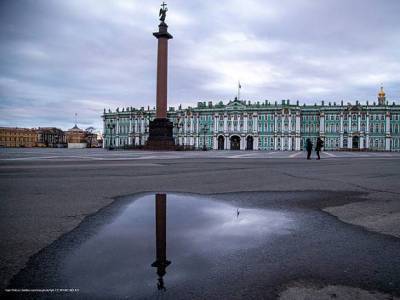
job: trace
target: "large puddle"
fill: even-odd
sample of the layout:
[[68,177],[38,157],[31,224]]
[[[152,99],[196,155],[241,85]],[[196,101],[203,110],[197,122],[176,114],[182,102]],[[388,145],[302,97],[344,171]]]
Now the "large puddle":
[[[98,213],[85,219],[77,228],[31,258],[27,266],[11,281],[10,288],[33,288],[80,289],[70,297],[82,299],[141,299],[145,298],[192,299],[210,299],[275,298],[283,286],[292,281],[309,280],[323,284],[346,285],[400,295],[400,239],[367,231],[362,228],[344,223],[312,206],[321,199],[321,192],[255,192],[224,194],[209,196],[190,194],[148,194],[120,199]],[[33,294],[34,298],[52,299],[53,294]],[[343,195],[330,192],[329,197],[338,197]]]
[[173,194],[144,195],[133,202],[111,223],[99,230],[97,234],[84,243],[65,259],[64,268],[61,275],[68,279],[68,287],[84,287],[84,292],[90,294],[129,296],[143,297],[166,291],[186,282],[201,281],[208,278],[216,266],[230,264],[237,255],[245,255],[249,249],[262,247],[273,236],[287,234],[295,225],[289,214],[276,210],[241,208],[203,197]]

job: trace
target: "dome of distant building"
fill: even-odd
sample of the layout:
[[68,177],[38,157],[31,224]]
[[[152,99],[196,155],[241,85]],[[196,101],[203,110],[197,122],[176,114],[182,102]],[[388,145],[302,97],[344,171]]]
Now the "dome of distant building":
[[69,129],[67,132],[67,138],[68,148],[77,149],[86,148],[87,146],[86,135],[85,131],[81,129],[75,124],[73,128]]

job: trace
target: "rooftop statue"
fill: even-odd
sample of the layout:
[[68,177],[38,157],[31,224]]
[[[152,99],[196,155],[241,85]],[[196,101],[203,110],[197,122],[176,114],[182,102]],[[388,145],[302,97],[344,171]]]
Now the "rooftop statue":
[[161,5],[162,8],[160,8],[159,14],[161,23],[164,23],[165,22],[166,14],[168,10],[167,6],[166,8],[166,4],[164,1]]

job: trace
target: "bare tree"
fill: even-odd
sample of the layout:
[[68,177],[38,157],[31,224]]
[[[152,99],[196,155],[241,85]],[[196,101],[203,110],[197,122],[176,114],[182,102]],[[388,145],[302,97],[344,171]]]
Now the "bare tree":
[[92,147],[93,139],[95,135],[94,133],[95,129],[95,128],[91,126],[87,128],[86,127],[85,131],[88,143],[89,143],[89,146],[87,147],[91,148]]

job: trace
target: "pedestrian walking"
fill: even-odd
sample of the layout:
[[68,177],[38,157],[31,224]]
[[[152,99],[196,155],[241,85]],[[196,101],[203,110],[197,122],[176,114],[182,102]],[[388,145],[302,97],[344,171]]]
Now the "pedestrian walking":
[[313,145],[310,139],[311,138],[307,138],[306,142],[307,158],[307,159],[311,159],[311,154]]
[[318,137],[317,140],[315,149],[317,156],[317,160],[320,160],[320,152],[322,149],[324,145],[324,143],[320,137]]

